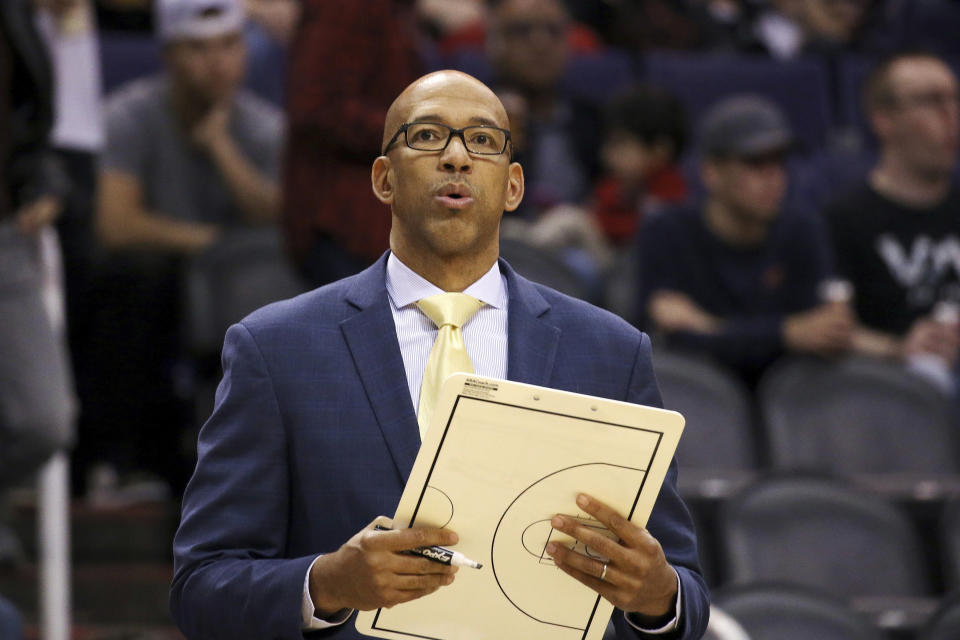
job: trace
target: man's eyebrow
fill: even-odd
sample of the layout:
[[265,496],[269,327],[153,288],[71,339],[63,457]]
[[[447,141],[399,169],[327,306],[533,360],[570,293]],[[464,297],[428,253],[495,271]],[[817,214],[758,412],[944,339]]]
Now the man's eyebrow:
[[440,115],[434,114],[424,114],[413,119],[408,122],[412,123],[435,122],[443,124],[443,119]]
[[[423,114],[409,121],[411,123],[416,123],[433,122],[443,124],[447,124],[445,118],[437,114]],[[499,127],[496,123],[490,119],[482,116],[474,116],[469,121],[472,125],[476,125],[494,127]]]

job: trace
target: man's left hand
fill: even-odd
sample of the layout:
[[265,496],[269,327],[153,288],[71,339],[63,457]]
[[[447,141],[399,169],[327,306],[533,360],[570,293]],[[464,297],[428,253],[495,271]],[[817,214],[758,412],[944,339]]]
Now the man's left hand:
[[634,524],[600,501],[581,493],[577,499],[577,506],[607,527],[620,541],[614,540],[568,516],[556,515],[551,522],[553,527],[579,541],[592,551],[609,559],[604,573],[605,562],[576,552],[557,542],[551,542],[546,549],[558,567],[623,610],[654,618],[662,617],[671,613],[677,594],[677,575],[665,558],[661,545],[648,531]]
[[63,207],[62,201],[57,196],[45,195],[21,207],[16,214],[17,225],[23,234],[34,234],[44,227],[53,223],[59,215]]

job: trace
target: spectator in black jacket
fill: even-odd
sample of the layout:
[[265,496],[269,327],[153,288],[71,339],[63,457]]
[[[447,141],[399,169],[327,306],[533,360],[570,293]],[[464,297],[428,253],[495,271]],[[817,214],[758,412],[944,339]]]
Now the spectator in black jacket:
[[845,303],[820,303],[817,289],[829,274],[828,240],[818,216],[805,212],[783,211],[782,204],[787,182],[784,160],[793,138],[782,112],[760,97],[736,97],[718,104],[704,119],[701,144],[703,155],[702,177],[707,191],[706,201],[694,209],[666,212],[649,221],[641,236],[641,315],[667,337],[668,345],[705,354],[740,373],[751,385],[774,359],[787,351],[831,355],[848,349],[852,327],[852,312]]

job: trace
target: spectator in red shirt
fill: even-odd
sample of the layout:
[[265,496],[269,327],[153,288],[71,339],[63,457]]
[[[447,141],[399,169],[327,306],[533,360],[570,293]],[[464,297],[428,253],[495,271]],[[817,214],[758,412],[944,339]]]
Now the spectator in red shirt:
[[688,194],[687,183],[676,164],[686,142],[686,124],[682,106],[674,96],[656,87],[638,86],[614,99],[607,108],[605,120],[605,135],[601,151],[605,173],[594,189],[592,211],[596,221],[611,244],[618,246],[629,244],[636,234],[645,215],[655,213],[668,205],[682,203]]
[[369,160],[379,155],[385,113],[393,98],[424,71],[417,49],[417,29],[413,3],[405,0],[366,0],[362,2],[331,2],[327,0],[304,0],[301,21],[290,49],[287,110],[289,131],[285,164],[283,224],[294,262],[315,286],[352,274],[374,261],[388,246],[390,214],[374,197],[370,189]]

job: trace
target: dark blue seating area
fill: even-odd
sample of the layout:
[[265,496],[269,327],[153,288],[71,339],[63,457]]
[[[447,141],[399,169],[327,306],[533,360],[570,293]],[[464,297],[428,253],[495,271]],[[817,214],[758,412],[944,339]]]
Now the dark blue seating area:
[[161,66],[161,50],[156,40],[149,36],[119,32],[103,32],[100,37],[100,53],[104,92],[109,93],[123,84],[137,78],[157,72]]
[[805,59],[787,62],[775,61],[767,58],[734,55],[655,53],[644,59],[641,76],[645,81],[668,89],[680,98],[686,109],[691,122],[695,122],[716,102],[731,95],[743,93],[761,94],[778,104],[787,116],[799,141],[809,150],[825,147],[834,122],[827,72],[824,63],[817,59]]

